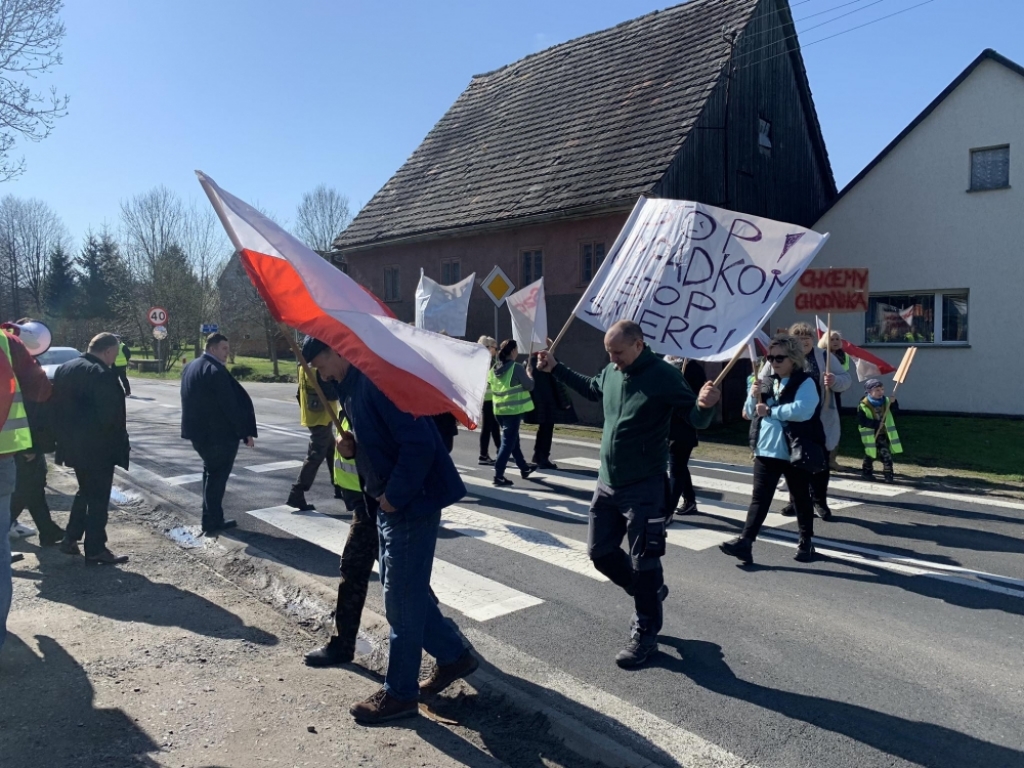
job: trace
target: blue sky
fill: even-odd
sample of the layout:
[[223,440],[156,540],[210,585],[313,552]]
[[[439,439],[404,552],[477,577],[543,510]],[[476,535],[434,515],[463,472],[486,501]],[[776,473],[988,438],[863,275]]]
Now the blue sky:
[[[303,193],[323,181],[349,196],[355,210],[395,172],[477,72],[486,72],[541,49],[672,4],[661,0],[579,0],[330,2],[326,0],[69,0],[64,12],[67,29],[63,65],[39,82],[71,95],[70,113],[44,143],[18,145],[29,166],[23,177],[0,186],[0,193],[44,199],[61,215],[76,240],[90,227],[117,226],[120,200],[162,184],[187,198],[200,196],[192,169],[203,169],[226,189],[266,209],[287,226]],[[804,49],[809,78],[838,184],[843,186],[986,46],[1024,64],[1024,2],[1020,0],[935,0],[914,10]],[[798,0],[792,3],[802,45],[921,2],[911,0]],[[859,12],[817,29],[806,29],[852,9]],[[845,8],[798,21],[843,4]]]

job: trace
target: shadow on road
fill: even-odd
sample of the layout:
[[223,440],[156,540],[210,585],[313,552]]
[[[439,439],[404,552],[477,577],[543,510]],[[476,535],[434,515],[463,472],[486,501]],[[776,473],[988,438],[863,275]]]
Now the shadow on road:
[[1024,752],[990,743],[942,726],[916,721],[854,705],[815,696],[794,693],[742,680],[736,676],[725,660],[721,646],[710,642],[661,636],[660,643],[675,649],[680,656],[662,653],[653,664],[689,677],[696,684],[715,693],[744,701],[824,730],[836,733],[925,768],[961,768],[965,766],[1006,767],[1024,765]]
[[5,693],[0,698],[0,751],[5,768],[39,768],[43,766],[103,766],[128,765],[157,768],[159,764],[149,756],[160,748],[120,709],[97,709],[94,705],[95,692],[84,669],[63,647],[50,637],[38,635],[34,639],[41,659],[23,640],[9,633],[0,662],[0,675]]

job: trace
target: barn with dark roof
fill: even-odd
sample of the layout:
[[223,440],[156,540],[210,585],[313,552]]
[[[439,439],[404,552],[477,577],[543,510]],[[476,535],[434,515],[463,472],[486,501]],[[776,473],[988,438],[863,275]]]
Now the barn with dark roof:
[[[497,264],[518,287],[544,276],[552,336],[564,322],[640,195],[687,199],[809,226],[815,222],[837,194],[787,0],[693,0],[553,47],[475,78],[395,175],[372,198],[335,242],[336,257],[351,275],[391,305],[397,316],[411,321],[419,272],[448,285],[474,272],[480,280]],[[566,362],[592,372],[602,364],[603,352],[597,332],[575,327],[561,347]],[[467,337],[495,333],[495,307],[482,291],[473,292]],[[507,311],[500,310],[497,337],[511,335]]]

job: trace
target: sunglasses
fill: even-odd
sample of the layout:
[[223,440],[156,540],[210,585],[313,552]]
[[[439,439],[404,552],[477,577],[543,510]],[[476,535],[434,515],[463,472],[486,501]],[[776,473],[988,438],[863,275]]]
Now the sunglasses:
[[766,360],[771,363],[780,364],[789,359],[788,355],[766,355]]

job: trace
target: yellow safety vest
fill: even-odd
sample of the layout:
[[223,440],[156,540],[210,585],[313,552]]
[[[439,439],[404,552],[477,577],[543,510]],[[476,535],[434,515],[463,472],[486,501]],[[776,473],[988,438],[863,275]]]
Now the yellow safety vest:
[[506,416],[524,414],[535,409],[529,392],[520,385],[513,385],[512,380],[515,370],[515,363],[513,363],[500,378],[496,375],[493,368],[488,372],[488,382],[493,398],[493,408],[495,416]]
[[[355,460],[343,458],[336,450],[335,453],[334,470],[333,474],[334,484],[344,489],[355,491],[362,491]],[[347,418],[343,418],[341,423],[343,431],[350,431],[350,426]]]
[[299,398],[301,426],[305,427],[326,426],[332,424],[331,412],[337,415],[338,409],[337,401],[328,401],[329,408],[324,406],[305,372],[304,368],[300,367],[298,373]]
[[[871,459],[877,458],[876,434],[876,428],[860,426],[859,431],[866,454]],[[889,440],[891,453],[896,454],[902,453],[902,448],[900,440],[891,411],[886,412],[885,427]],[[869,403],[862,400],[860,404],[861,411],[869,418],[874,419],[875,415]]]
[[118,350],[118,354],[114,362],[114,367],[126,368],[128,364],[128,360],[125,353],[126,345],[120,343]]
[[5,421],[0,429],[0,455],[7,455],[31,449],[32,441],[27,414],[17,376],[13,374],[13,359],[11,355],[8,335],[0,330],[0,350],[6,357],[12,369],[11,387],[13,388],[13,398]]

